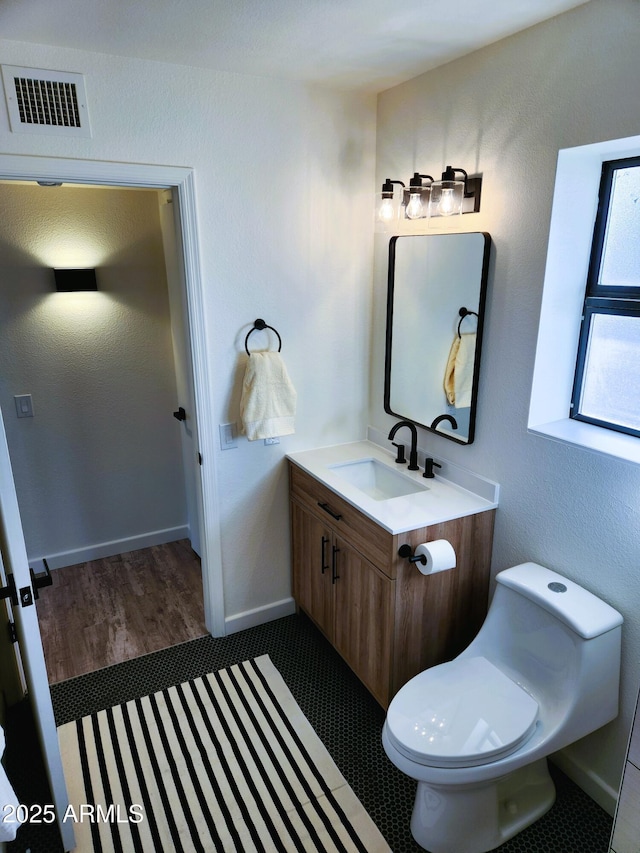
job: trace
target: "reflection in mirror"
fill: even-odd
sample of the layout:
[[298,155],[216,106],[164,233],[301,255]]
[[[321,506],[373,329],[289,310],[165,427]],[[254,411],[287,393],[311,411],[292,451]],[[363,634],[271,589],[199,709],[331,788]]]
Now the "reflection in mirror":
[[387,413],[406,419],[459,443],[468,444],[473,442],[485,296],[491,236],[483,232],[470,233],[398,236],[390,239],[387,315],[384,405]]

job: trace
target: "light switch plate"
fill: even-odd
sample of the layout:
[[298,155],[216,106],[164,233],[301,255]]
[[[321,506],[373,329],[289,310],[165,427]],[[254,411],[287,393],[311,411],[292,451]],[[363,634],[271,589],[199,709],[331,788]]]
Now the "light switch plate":
[[222,450],[232,449],[237,447],[237,424],[235,423],[219,424],[220,445]]
[[22,395],[15,395],[14,399],[18,418],[34,417],[33,403],[31,394],[24,394]]

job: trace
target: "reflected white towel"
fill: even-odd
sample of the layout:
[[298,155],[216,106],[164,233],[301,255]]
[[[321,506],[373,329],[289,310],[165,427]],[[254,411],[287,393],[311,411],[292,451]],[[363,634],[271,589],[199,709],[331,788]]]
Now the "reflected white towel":
[[[10,823],[4,822],[9,819],[17,820],[16,811],[18,805],[18,801],[11,785],[7,777],[4,767],[0,763],[0,807],[2,807],[2,812],[0,818],[0,842],[11,841],[15,839],[20,823]],[[3,756],[5,744],[4,732],[0,726],[0,757]]]
[[242,426],[242,431],[250,441],[295,433],[294,421],[297,396],[279,352],[258,351],[250,353],[243,382],[240,410]]
[[452,344],[445,371],[444,388],[449,404],[459,408],[469,407],[471,403],[476,345],[476,333],[467,333],[460,336],[456,335]]

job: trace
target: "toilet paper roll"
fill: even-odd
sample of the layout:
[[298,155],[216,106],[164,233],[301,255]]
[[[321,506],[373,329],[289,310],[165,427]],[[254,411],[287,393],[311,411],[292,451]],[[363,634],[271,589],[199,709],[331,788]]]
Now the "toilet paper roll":
[[441,539],[426,543],[419,544],[415,550],[414,557],[422,557],[425,559],[416,561],[416,565],[421,573],[427,575],[455,568],[456,564],[456,555],[453,547],[448,540]]

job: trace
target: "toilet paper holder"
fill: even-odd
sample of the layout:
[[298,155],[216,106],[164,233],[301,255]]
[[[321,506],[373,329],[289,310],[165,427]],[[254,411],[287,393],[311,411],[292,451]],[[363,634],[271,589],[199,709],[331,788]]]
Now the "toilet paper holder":
[[403,544],[398,551],[398,556],[403,558],[407,558],[410,562],[415,563],[419,562],[424,565],[426,565],[426,557],[423,555],[414,555],[412,547],[408,544]]

